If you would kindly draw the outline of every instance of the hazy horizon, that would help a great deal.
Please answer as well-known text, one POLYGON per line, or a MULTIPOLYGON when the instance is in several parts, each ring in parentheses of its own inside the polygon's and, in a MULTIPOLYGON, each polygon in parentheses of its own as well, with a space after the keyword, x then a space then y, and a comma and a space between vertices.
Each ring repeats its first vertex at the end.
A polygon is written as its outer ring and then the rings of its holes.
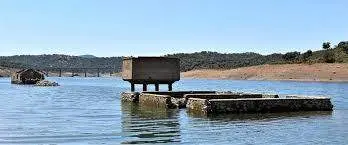
MULTIPOLYGON (((203 51, 189 52, 184 52, 172 53, 156 55, 123 55, 107 56, 99 56, 92 54, 79 54, 75 55, 71 54, 55 53, 48 54, 44 53, 40 54, 22 54, 6 55, 0 55, 1 56, 7 57, 8 56, 12 56, 29 55, 35 56, 40 55, 59 55, 76 56, 80 56, 89 55, 97 57, 126 57, 130 56, 137 57, 145 56, 143 57, 150 56, 161 56, 174 54, 183 53, 191 54, 192 53, 199 53, 206 50, 201 50, 203 51)), ((223 52, 211 51, 206 51, 209 52, 215 52, 223 54, 232 54, 249 53, 257 53, 257 52, 226 52, 227 53, 223 52)), ((280 52, 279 53, 275 52, 274 53, 264 54, 258 53, 258 54, 264 55, 268 55, 275 54, 275 53, 279 54, 280 52)), ((281 53, 282 54, 285 54, 286 52, 285 53, 281 53)), ((316 51, 315 49, 314 51, 316 51)), ((299 52, 298 50, 297 52, 299 52)), ((303 53, 302 51, 301 53, 303 53)), ((313 49, 312 50, 313 52, 313 49)))
POLYGON ((334 45, 341 41, 347 40, 348 36, 347 20, 348 14, 345 10, 348 1, 338 0, 329 1, 317 0, 305 0, 283 1, 272 0, 258 1, 237 1, 221 0, 215 1, 197 0, 187 1, 183 0, 169 1, 154 0, 144 1, 112 1, 79 0, 73 1, 66 0, 56 1, 35 0, 31 1, 20 0, 16 1, 6 0, 0 2, 0 56, 53 54, 78 55, 90 54, 100 57, 125 56, 156 56, 177 53, 190 53, 204 51, 212 51, 222 53, 236 53, 253 52, 265 55, 275 53, 284 53, 294 51, 304 52, 310 49, 314 51, 321 49, 322 42, 329 41, 334 45))
MULTIPOLYGON (((257 53, 263 55, 268 55, 276 53, 279 53, 284 54, 288 52, 292 52, 295 51, 303 53, 309 50, 315 51, 322 50, 322 48, 320 47, 312 49, 303 49, 295 50, 295 49, 290 51, 278 52, 261 53, 249 51, 233 52, 222 52, 211 50, 200 50, 189 52, 181 51, 183 52, 177 52, 173 51, 172 53, 167 53, 151 55, 152 54, 138 55, 115 55, 101 56, 93 54, 80 54, 62 53, 42 53, 31 54, 29 53, 22 53, 6 55, 0 55, 1 56, 7 56, 24 55, 64 55, 77 56, 88 55, 92 55, 98 57, 114 57, 131 56, 136 56, 134 57, 141 56, 161 56, 169 54, 186 53, 198 53, 204 51, 222 53, 228 54, 239 53, 257 53)), ((334 44, 336 44, 335 42, 334 44)), ((320 45, 321 47, 321 44, 320 45)))

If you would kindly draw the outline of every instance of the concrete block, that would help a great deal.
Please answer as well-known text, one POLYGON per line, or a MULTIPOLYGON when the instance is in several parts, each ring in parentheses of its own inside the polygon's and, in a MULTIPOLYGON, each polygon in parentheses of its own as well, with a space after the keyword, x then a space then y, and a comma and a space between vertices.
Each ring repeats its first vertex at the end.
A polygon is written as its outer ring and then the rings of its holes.
POLYGON ((172 97, 168 95, 161 95, 155 94, 141 93, 139 97, 139 104, 142 105, 151 106, 161 108, 168 108, 170 109, 175 108, 179 107, 172 103, 171 99, 172 97))
POLYGON ((132 102, 136 102, 134 103, 139 102, 139 97, 140 93, 136 92, 123 92, 121 95, 121 100, 123 101, 132 102))
POLYGON ((305 111, 332 111, 333 106, 329 98, 317 97, 305 97, 300 98, 252 98, 230 99, 205 99, 189 98, 186 106, 189 112, 197 112, 203 114, 228 113, 246 113, 269 112, 282 112, 305 111))

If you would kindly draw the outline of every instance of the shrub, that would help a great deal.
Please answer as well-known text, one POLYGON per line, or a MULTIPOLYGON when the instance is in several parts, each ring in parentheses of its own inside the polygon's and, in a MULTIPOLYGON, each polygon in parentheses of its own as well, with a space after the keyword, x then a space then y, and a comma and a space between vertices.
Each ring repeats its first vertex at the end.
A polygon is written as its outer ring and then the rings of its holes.
POLYGON ((335 57, 333 51, 327 50, 325 51, 327 52, 325 52, 323 57, 325 62, 328 63, 334 63, 335 61, 335 57))
POLYGON ((287 60, 288 61, 293 61, 298 60, 299 56, 300 56, 300 52, 294 51, 296 52, 289 52, 283 55, 283 59, 287 60))
POLYGON ((306 52, 302 54, 302 58, 304 61, 308 61, 310 56, 312 56, 313 52, 310 50, 306 51, 306 52))

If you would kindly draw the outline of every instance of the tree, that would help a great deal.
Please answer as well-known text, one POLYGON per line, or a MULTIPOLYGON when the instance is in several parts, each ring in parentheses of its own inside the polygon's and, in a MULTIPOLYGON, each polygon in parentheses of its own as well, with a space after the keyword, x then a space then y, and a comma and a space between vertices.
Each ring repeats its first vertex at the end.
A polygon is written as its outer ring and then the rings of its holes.
POLYGON ((340 43, 336 46, 341 47, 347 47, 348 45, 348 41, 343 41, 339 42, 340 43))
POLYGON ((312 56, 312 53, 314 53, 310 50, 306 51, 305 54, 304 52, 302 56, 304 61, 307 61, 310 56, 312 56))
POLYGON ((330 47, 330 42, 324 42, 322 45, 323 49, 326 50, 323 57, 325 62, 328 63, 333 63, 335 62, 334 53, 330 49, 331 45, 330 47))
POLYGON ((344 52, 348 54, 348 41, 341 41, 337 46, 337 47, 342 49, 344 52))
POLYGON ((323 49, 326 50, 330 49, 331 45, 330 47, 330 42, 324 42, 322 45, 323 49))
POLYGON ((295 51, 293 52, 289 52, 283 55, 283 59, 287 60, 288 61, 294 61, 298 59, 300 55, 300 52, 295 51))

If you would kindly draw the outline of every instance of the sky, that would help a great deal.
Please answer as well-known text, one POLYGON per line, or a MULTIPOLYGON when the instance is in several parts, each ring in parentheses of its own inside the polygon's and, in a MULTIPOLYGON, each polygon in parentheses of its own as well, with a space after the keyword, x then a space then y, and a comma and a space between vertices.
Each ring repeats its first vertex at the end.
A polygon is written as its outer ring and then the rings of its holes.
POLYGON ((28 54, 34 55, 43 54, 59 54, 78 55, 91 54, 97 56, 153 56, 177 53, 187 53, 203 51, 214 51, 222 53, 231 53, 254 52, 263 54, 282 53, 293 51, 320 50, 323 42, 328 41, 334 44, 348 39, 348 23, 347 0, 0 0, 0 56, 28 54))

